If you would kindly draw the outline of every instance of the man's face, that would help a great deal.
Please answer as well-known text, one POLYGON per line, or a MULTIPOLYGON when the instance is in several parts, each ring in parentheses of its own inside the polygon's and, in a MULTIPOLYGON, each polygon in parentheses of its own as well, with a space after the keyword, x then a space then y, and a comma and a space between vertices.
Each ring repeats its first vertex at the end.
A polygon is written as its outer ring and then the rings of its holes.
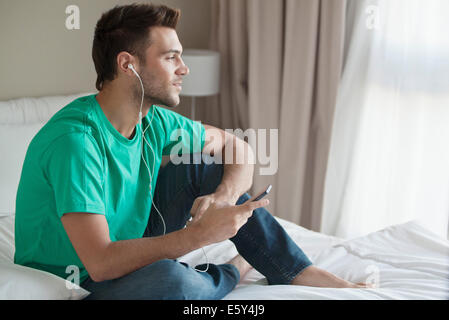
MULTIPOLYGON (((170 107, 174 107, 178 105, 180 101, 179 95, 181 91, 181 87, 182 77, 190 72, 181 59, 182 48, 175 30, 167 27, 153 27, 151 30, 151 44, 147 49, 145 53, 146 61, 145 65, 140 64, 140 74, 144 86, 146 102, 158 105, 164 105, 170 107)), ((139 91, 139 98, 141 94, 139 91)))

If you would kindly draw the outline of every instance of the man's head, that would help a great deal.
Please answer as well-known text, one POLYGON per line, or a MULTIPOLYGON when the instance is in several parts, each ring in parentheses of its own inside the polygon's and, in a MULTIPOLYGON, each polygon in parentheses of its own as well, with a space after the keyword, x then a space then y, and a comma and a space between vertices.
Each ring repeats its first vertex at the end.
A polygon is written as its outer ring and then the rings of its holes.
POLYGON ((148 4, 135 4, 123 6, 117 6, 102 15, 96 26, 92 51, 92 55, 97 73, 96 87, 99 91, 113 81, 118 81, 123 84, 132 83, 133 93, 136 97, 140 97, 140 83, 137 87, 138 80, 127 65, 132 64, 142 79, 145 90, 145 100, 154 104, 162 104, 168 106, 176 106, 179 102, 180 84, 183 75, 188 74, 188 69, 184 64, 181 58, 182 48, 175 30, 180 16, 180 11, 163 6, 159 6, 148 4))

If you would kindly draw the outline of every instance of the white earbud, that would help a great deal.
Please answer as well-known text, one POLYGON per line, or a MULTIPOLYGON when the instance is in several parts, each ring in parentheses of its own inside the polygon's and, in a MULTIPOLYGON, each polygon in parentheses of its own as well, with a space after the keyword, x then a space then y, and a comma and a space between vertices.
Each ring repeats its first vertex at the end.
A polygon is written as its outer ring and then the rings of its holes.
POLYGON ((139 79, 140 81, 140 76, 139 75, 134 68, 132 64, 128 64, 128 68, 130 68, 133 72, 139 79))

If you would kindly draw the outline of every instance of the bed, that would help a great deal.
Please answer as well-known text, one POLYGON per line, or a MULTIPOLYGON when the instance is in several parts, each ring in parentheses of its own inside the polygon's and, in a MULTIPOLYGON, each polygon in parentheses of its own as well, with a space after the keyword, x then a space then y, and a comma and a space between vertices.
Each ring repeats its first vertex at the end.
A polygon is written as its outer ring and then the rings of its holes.
MULTIPOLYGON (((433 233, 414 221, 392 226, 355 239, 342 239, 308 230, 291 222, 276 217, 296 243, 305 251, 314 264, 347 280, 355 282, 367 282, 376 284, 376 289, 338 289, 280 285, 269 286, 263 276, 253 269, 242 279, 235 289, 223 299, 227 300, 307 300, 342 299, 348 300, 383 299, 420 300, 424 299, 441 300, 449 299, 449 241, 433 233)), ((81 299, 88 295, 87 291, 67 280, 45 272, 13 264, 14 248, 14 219, 15 197, 23 160, 28 144, 43 124, 59 109, 74 99, 90 93, 82 93, 76 95, 35 98, 25 98, 0 102, 0 147, 2 151, 0 164, 0 299, 81 299)), ((231 242, 229 240, 204 247, 209 263, 224 263, 236 255, 237 251, 231 242)), ((195 265, 206 261, 203 252, 199 249, 179 258, 180 261, 195 265)))

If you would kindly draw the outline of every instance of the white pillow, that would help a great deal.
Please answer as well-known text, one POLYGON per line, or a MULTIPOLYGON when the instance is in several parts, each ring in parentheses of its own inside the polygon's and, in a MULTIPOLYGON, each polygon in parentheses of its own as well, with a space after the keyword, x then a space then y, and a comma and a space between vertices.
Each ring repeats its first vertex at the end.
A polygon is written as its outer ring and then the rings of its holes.
POLYGON ((73 284, 64 279, 43 271, 22 266, 13 263, 14 259, 14 224, 15 216, 9 216, 5 217, 0 217, 0 300, 5 299, 82 299, 90 293, 83 288, 71 289, 73 284), (67 282, 69 289, 65 286, 67 282))
POLYGON ((26 124, 47 122, 55 113, 66 105, 79 97, 94 94, 92 93, 80 93, 80 94, 61 96, 49 96, 37 98, 33 98, 29 97, 16 99, 5 101, 0 101, 0 124, 26 124))
POLYGON ((15 242, 14 238, 15 236, 14 232, 15 224, 14 226, 15 219, 15 215, 0 217, 0 262, 8 262, 13 263, 14 259, 15 246, 15 242))
POLYGON ((0 125, 0 211, 0 216, 13 215, 15 211, 15 205, 16 195, 21 173, 23 163, 28 146, 32 139, 44 124, 45 123, 36 123, 34 124, 6 124, 0 125))
POLYGON ((0 262, 0 300, 79 300, 84 298, 90 293, 84 289, 68 281, 50 273, 35 269, 26 267, 19 265, 6 262, 0 262))

